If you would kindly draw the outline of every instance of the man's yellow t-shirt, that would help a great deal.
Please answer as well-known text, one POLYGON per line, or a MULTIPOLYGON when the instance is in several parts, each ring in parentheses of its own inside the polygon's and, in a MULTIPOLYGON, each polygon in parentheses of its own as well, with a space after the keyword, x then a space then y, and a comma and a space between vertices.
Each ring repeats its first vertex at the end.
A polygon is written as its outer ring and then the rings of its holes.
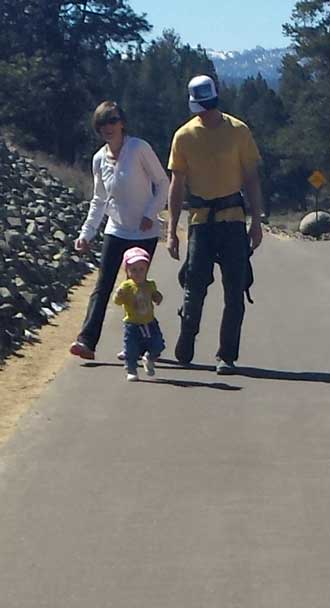
MULTIPOLYGON (((185 174, 188 188, 192 194, 207 200, 226 196, 241 191, 244 181, 244 176, 255 167, 260 158, 260 153, 249 129, 245 123, 227 114, 221 113, 222 119, 219 125, 215 128, 208 128, 204 126, 199 116, 194 117, 176 131, 172 143, 168 168, 185 174)), ((217 212, 217 219, 244 220, 244 211, 240 208, 231 208, 217 212)), ((206 209, 192 210, 192 221, 194 221, 194 215, 207 217, 206 209)))
POLYGON ((118 295, 115 291, 113 298, 114 302, 119 305, 123 305, 125 311, 125 315, 122 321, 139 324, 146 324, 151 322, 154 318, 154 309, 152 297, 155 292, 157 292, 157 287, 155 281, 151 280, 147 280, 141 285, 136 284, 132 279, 127 279, 120 284, 118 289, 122 291, 122 295, 118 295))

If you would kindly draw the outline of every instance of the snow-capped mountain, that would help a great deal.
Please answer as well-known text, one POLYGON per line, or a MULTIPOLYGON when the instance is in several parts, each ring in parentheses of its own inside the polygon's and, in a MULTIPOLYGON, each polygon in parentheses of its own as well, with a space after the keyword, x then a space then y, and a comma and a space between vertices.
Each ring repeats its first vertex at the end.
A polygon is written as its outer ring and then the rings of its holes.
POLYGON ((218 75, 219 79, 226 82, 239 82, 250 76, 255 76, 259 73, 270 83, 276 83, 280 76, 279 72, 283 56, 291 51, 289 48, 285 48, 265 49, 258 45, 255 49, 241 51, 218 51, 211 49, 206 49, 207 55, 213 62, 218 75))

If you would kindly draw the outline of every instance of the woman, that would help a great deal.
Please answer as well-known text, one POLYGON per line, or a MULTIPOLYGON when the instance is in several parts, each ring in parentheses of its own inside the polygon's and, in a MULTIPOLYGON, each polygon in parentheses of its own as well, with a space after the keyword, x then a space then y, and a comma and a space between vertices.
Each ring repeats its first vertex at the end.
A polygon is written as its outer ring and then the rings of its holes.
POLYGON ((138 246, 146 250, 152 259, 159 236, 159 227, 158 214, 164 208, 168 191, 168 179, 157 157, 148 143, 141 139, 127 135, 125 113, 115 102, 105 101, 96 108, 93 117, 93 127, 105 143, 93 157, 94 192, 90 205, 88 216, 81 229, 80 235, 75 244, 76 250, 83 253, 88 251, 90 241, 95 235, 105 214, 109 216, 105 230, 98 280, 90 299, 85 320, 76 341, 71 345, 70 352, 84 359, 94 359, 96 346, 100 336, 108 302, 116 280, 124 252, 131 247, 138 246))

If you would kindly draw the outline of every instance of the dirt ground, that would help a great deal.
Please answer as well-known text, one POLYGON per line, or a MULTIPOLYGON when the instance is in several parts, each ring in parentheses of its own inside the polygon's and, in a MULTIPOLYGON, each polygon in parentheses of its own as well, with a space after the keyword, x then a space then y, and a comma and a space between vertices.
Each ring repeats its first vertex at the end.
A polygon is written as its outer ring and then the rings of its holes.
MULTIPOLYGON (((97 271, 87 276, 80 285, 72 289, 67 308, 59 314, 47 325, 41 328, 38 334, 40 341, 34 344, 26 344, 14 355, 7 359, 4 366, 0 368, 0 445, 6 441, 15 431, 18 420, 30 406, 40 395, 45 386, 54 379, 56 375, 64 365, 67 358, 71 356, 68 349, 70 344, 76 337, 85 314, 89 296, 96 281, 97 271)), ((165 210, 162 214, 163 220, 161 232, 161 240, 165 241, 167 213, 165 210)), ((178 228, 181 234, 181 238, 185 238, 185 229, 179 224, 178 228)), ((123 276, 119 275, 118 280, 123 280, 123 276)))
POLYGON ((33 344, 27 344, 14 355, 7 359, 5 365, 0 368, 0 444, 10 437, 15 430, 18 420, 31 404, 41 393, 46 384, 52 380, 64 364, 67 358, 71 356, 68 351, 69 345, 75 338, 86 311, 87 303, 98 273, 94 272, 84 279, 81 285, 72 289, 68 308, 61 312, 47 325, 41 328, 38 334, 40 342, 33 344))

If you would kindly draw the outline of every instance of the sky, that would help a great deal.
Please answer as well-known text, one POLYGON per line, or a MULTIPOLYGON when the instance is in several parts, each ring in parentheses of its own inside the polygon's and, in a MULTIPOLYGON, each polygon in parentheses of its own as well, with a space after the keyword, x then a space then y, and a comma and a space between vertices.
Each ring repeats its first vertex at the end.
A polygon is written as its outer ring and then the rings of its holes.
POLYGON ((128 0, 128 3, 137 14, 147 13, 147 19, 154 27, 150 35, 146 36, 147 41, 161 36, 164 29, 173 29, 180 37, 182 43, 195 47, 198 43, 204 48, 211 48, 215 50, 237 50, 252 49, 259 45, 265 48, 280 48, 288 46, 291 42, 289 38, 284 36, 282 32, 283 23, 290 22, 292 11, 297 1, 284 0, 128 0))

